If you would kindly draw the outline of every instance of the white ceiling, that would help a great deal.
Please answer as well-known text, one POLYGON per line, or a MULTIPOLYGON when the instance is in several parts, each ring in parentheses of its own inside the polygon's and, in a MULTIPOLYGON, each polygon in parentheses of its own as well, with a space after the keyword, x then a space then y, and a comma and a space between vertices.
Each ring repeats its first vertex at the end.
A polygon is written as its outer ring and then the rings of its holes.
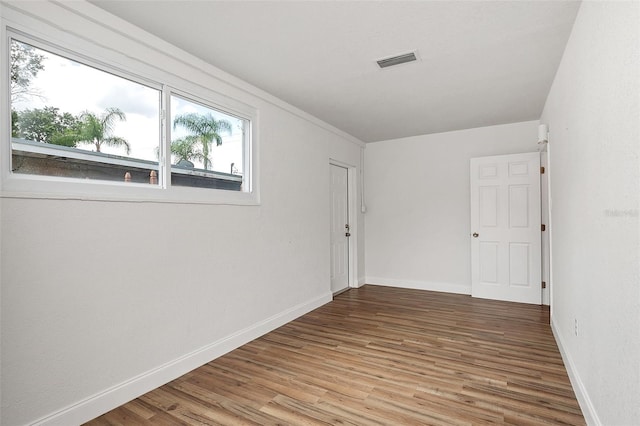
POLYGON ((579 6, 576 1, 332 1, 143 1, 91 0, 94 4, 130 22, 200 58, 278 97, 366 142, 491 125, 538 119, 564 49, 579 6), (376 59, 416 50, 420 61, 382 70, 376 66, 376 59))

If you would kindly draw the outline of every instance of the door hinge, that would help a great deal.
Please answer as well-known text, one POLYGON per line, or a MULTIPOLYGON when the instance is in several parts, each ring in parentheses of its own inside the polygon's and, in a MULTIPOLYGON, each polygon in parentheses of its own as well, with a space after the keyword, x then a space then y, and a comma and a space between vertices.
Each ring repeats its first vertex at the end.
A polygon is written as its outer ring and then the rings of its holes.
POLYGON ((546 167, 542 166, 540 168, 540 173, 543 174, 545 173, 545 168, 546 167))
POLYGON ((541 285, 542 283, 542 288, 545 289, 546 289, 546 282, 544 281, 542 281, 541 285))
POLYGON ((542 232, 546 231, 546 226, 545 224, 541 224, 541 231, 544 231, 542 232))

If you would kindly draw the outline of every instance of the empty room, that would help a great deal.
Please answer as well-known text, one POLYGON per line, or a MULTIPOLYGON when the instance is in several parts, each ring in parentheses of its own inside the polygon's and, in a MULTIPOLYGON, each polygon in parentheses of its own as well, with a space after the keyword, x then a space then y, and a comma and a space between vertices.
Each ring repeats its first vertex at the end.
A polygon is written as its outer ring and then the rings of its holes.
POLYGON ((0 0, 0 396, 0 425, 266 425, 285 424, 416 425, 475 424, 635 426, 640 424, 640 1, 380 1, 0 0))

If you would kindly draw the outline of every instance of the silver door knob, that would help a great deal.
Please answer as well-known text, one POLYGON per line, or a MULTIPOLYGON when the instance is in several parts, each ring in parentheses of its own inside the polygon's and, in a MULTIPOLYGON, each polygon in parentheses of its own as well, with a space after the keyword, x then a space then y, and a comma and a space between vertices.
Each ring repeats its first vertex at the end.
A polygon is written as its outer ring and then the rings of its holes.
POLYGON ((479 237, 479 234, 478 233, 474 233, 471 235, 475 238, 479 237))

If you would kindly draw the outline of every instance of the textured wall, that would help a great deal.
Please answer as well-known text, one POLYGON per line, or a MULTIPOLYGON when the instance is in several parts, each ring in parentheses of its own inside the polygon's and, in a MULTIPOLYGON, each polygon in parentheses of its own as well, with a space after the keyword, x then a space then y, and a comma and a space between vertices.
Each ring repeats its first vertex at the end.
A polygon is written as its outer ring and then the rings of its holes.
POLYGON ((475 157, 537 151, 537 121, 526 122, 414 137, 368 144, 365 154, 366 219, 366 274, 368 283, 391 285, 471 294, 469 159, 475 157))
POLYGON ((540 121, 549 125, 550 133, 549 149, 552 208, 552 318, 555 331, 562 345, 583 410, 591 424, 620 425, 637 424, 640 418, 640 225, 639 221, 640 193, 640 127, 639 42, 640 2, 583 2, 540 121))

